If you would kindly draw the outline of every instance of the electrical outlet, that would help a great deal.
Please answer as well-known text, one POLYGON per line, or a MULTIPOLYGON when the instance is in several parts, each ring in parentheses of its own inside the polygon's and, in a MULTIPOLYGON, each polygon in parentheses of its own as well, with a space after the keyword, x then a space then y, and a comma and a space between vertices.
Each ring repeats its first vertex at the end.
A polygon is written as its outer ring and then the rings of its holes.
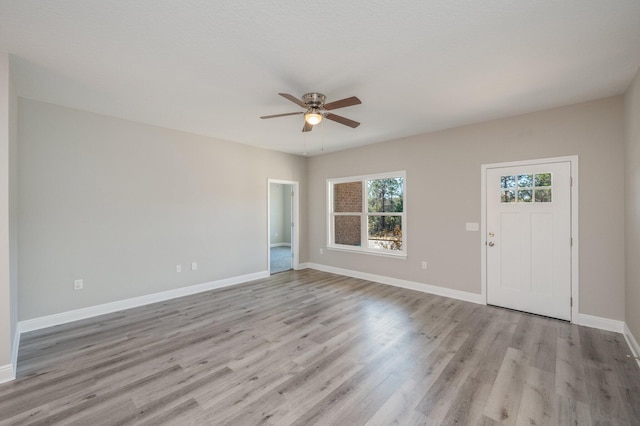
POLYGON ((323 255, 324 251, 323 248, 320 248, 319 250, 319 254, 322 255, 323 255))
POLYGON ((79 290, 83 289, 83 280, 81 279, 77 279, 75 280, 74 281, 74 290, 79 290))
POLYGON ((421 268, 425 270, 427 269, 427 261, 422 261, 421 264, 421 268))
POLYGON ((191 265, 191 269, 192 271, 196 271, 198 268, 197 262, 192 262, 191 265))
POLYGON ((179 273, 182 271, 182 266, 180 265, 176 265, 176 272, 179 273))

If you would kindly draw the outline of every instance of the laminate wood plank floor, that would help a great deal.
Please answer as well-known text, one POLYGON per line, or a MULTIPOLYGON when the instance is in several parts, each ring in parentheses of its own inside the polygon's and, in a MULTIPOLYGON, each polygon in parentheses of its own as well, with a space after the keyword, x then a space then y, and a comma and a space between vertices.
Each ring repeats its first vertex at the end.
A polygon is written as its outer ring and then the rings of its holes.
POLYGON ((237 425, 543 425, 640 425, 640 371, 621 335, 495 307, 479 305, 312 270, 286 272, 261 280, 32 332, 21 337, 17 380, 0 385, 0 425, 112 425, 116 424, 237 425))

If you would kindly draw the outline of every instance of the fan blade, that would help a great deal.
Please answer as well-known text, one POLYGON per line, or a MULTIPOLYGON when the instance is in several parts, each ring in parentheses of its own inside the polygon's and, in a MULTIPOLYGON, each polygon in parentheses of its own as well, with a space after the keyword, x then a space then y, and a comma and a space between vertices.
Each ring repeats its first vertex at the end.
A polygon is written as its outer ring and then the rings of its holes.
POLYGON ((279 95, 285 98, 294 103, 295 103, 303 108, 307 109, 308 107, 306 104, 299 99, 295 97, 292 95, 284 93, 279 93, 279 95))
POLYGON ((305 121, 302 131, 303 132, 308 132, 312 130, 314 126, 305 121))
POLYGON ((267 119, 279 117, 295 115, 299 115, 305 113, 303 112, 294 112, 290 113, 278 114, 274 115, 262 116, 259 118, 263 119, 267 119))
POLYGON ((354 105, 361 104, 361 103, 360 99, 355 96, 354 96, 340 100, 328 103, 329 104, 324 104, 324 109, 328 110, 332 110, 340 108, 342 108, 354 105))
POLYGON ((360 123, 341 116, 330 113, 327 113, 325 117, 325 118, 353 128, 359 127, 360 123))

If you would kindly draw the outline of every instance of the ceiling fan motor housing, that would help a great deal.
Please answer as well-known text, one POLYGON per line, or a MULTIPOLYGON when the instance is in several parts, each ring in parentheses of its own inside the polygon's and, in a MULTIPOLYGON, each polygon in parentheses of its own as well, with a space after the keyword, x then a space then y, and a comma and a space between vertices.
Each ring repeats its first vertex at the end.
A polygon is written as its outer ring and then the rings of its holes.
POLYGON ((313 93, 308 93, 304 95, 303 95, 302 99, 304 103, 310 107, 315 108, 317 108, 321 106, 325 103, 326 98, 324 94, 312 92, 313 93))

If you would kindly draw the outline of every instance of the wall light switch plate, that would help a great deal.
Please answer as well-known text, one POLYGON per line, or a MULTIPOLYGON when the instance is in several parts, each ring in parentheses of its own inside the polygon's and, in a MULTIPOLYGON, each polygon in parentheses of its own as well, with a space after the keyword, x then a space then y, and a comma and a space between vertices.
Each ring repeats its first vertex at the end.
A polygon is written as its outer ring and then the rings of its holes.
POLYGON ((182 266, 180 265, 176 265, 176 272, 179 273, 182 271, 182 266))
POLYGON ((83 280, 81 279, 76 279, 78 280, 74 280, 74 290, 79 290, 83 289, 83 280))
POLYGON ((466 231, 479 231, 479 224, 477 223, 466 223, 466 231))
POLYGON ((191 270, 194 271, 198 269, 198 265, 197 262, 192 262, 191 265, 191 270))

